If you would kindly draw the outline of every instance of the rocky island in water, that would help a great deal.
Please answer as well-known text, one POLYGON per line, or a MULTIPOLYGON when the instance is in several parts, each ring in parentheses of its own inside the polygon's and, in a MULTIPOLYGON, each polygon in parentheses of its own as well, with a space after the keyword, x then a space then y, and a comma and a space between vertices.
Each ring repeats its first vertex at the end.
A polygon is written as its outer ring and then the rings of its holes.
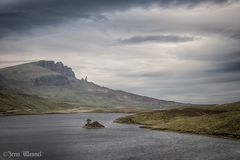
POLYGON ((96 121, 92 122, 91 123, 92 120, 91 119, 87 119, 86 122, 86 124, 82 127, 85 128, 89 129, 94 128, 105 128, 105 126, 96 121))

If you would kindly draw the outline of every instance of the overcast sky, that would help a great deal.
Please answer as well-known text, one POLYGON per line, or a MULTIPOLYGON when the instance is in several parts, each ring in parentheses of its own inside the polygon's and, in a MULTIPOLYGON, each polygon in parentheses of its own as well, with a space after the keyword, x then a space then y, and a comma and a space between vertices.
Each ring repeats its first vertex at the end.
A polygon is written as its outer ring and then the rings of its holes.
POLYGON ((226 103, 240 100, 240 1, 236 0, 0 0, 0 68, 38 60, 50 60, 61 61, 72 68, 79 79, 87 75, 89 80, 97 84, 114 89, 118 89, 162 99, 194 103, 226 103))

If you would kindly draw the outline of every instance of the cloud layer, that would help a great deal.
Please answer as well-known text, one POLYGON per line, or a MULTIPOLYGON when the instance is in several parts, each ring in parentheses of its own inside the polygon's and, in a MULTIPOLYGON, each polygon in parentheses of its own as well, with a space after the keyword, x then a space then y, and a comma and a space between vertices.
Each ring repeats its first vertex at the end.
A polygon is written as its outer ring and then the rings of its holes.
POLYGON ((16 64, 43 59, 62 61, 74 69, 78 78, 88 76, 93 82, 110 88, 123 90, 157 98, 192 103, 225 103, 239 100, 240 94, 240 51, 239 42, 240 24, 239 20, 240 2, 235 0, 147 0, 124 0, 120 1, 110 0, 94 0, 90 1, 80 0, 5 0, 0 2, 0 68, 16 64))
POLYGON ((160 43, 176 43, 192 41, 196 38, 187 36, 169 35, 160 35, 158 36, 152 35, 148 36, 134 36, 130 38, 124 39, 119 40, 119 43, 122 44, 135 44, 151 42, 160 43))
POLYGON ((129 0, 123 0, 119 1, 109 0, 94 0, 90 1, 84 0, 43 0, 39 1, 35 0, 13 0, 7 1, 5 0, 0 2, 0 36, 5 36, 11 33, 16 33, 41 26, 50 25, 54 25, 57 23, 61 23, 65 22, 70 21, 76 18, 96 18, 94 19, 102 18, 101 14, 107 12, 117 11, 122 10, 126 10, 131 8, 138 7, 146 8, 153 5, 158 5, 164 7, 179 6, 183 6, 190 7, 202 4, 225 4, 233 1, 227 0, 193 0, 195 1, 187 0, 129 0))

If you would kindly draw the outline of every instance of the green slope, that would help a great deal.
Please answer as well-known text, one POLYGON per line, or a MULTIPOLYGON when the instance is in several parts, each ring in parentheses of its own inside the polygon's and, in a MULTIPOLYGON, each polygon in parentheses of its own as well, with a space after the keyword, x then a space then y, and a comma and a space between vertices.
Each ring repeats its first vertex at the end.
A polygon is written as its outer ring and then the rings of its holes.
POLYGON ((232 137, 236 138, 240 138, 240 102, 236 102, 238 103, 234 103, 216 106, 208 106, 193 108, 186 108, 166 110, 160 111, 141 113, 117 119, 116 122, 121 123, 139 124, 143 127, 150 128, 156 130, 169 130, 173 131, 186 132, 200 134, 204 134, 224 136, 232 137))
POLYGON ((0 74, 8 79, 18 81, 22 81, 29 82, 33 79, 43 76, 50 75, 59 75, 59 73, 55 72, 45 68, 41 67, 38 66, 30 63, 26 64, 24 64, 0 69, 0 74))
POLYGON ((68 104, 58 103, 50 102, 44 99, 40 98, 36 96, 31 96, 13 92, 6 91, 2 92, 1 90, 0 95, 0 115, 7 115, 26 114, 31 114, 50 113, 56 113, 62 111, 64 111, 75 108, 75 106, 72 106, 68 104))
POLYGON ((39 62, 35 62, 6 68, 0 69, 0 89, 6 87, 10 89, 26 95, 36 95, 49 101, 56 103, 65 103, 76 104, 82 106, 105 107, 132 107, 155 108, 160 108, 175 107, 183 104, 180 103, 169 101, 160 100, 143 96, 141 96, 121 91, 112 90, 95 84, 84 80, 80 80, 72 77, 67 77, 65 72, 61 73, 57 72, 56 69, 61 71, 65 68, 59 68, 54 62, 46 61, 39 61, 50 65, 45 67, 39 66, 39 62))

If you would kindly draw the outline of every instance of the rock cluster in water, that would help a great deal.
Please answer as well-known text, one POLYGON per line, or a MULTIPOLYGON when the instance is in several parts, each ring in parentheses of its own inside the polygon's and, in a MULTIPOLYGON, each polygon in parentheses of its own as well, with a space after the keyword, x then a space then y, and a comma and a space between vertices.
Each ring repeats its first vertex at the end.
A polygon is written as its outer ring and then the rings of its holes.
POLYGON ((92 122, 91 121, 90 119, 87 119, 87 123, 82 127, 85 128, 89 128, 87 129, 94 128, 105 128, 105 126, 96 121, 92 122))

